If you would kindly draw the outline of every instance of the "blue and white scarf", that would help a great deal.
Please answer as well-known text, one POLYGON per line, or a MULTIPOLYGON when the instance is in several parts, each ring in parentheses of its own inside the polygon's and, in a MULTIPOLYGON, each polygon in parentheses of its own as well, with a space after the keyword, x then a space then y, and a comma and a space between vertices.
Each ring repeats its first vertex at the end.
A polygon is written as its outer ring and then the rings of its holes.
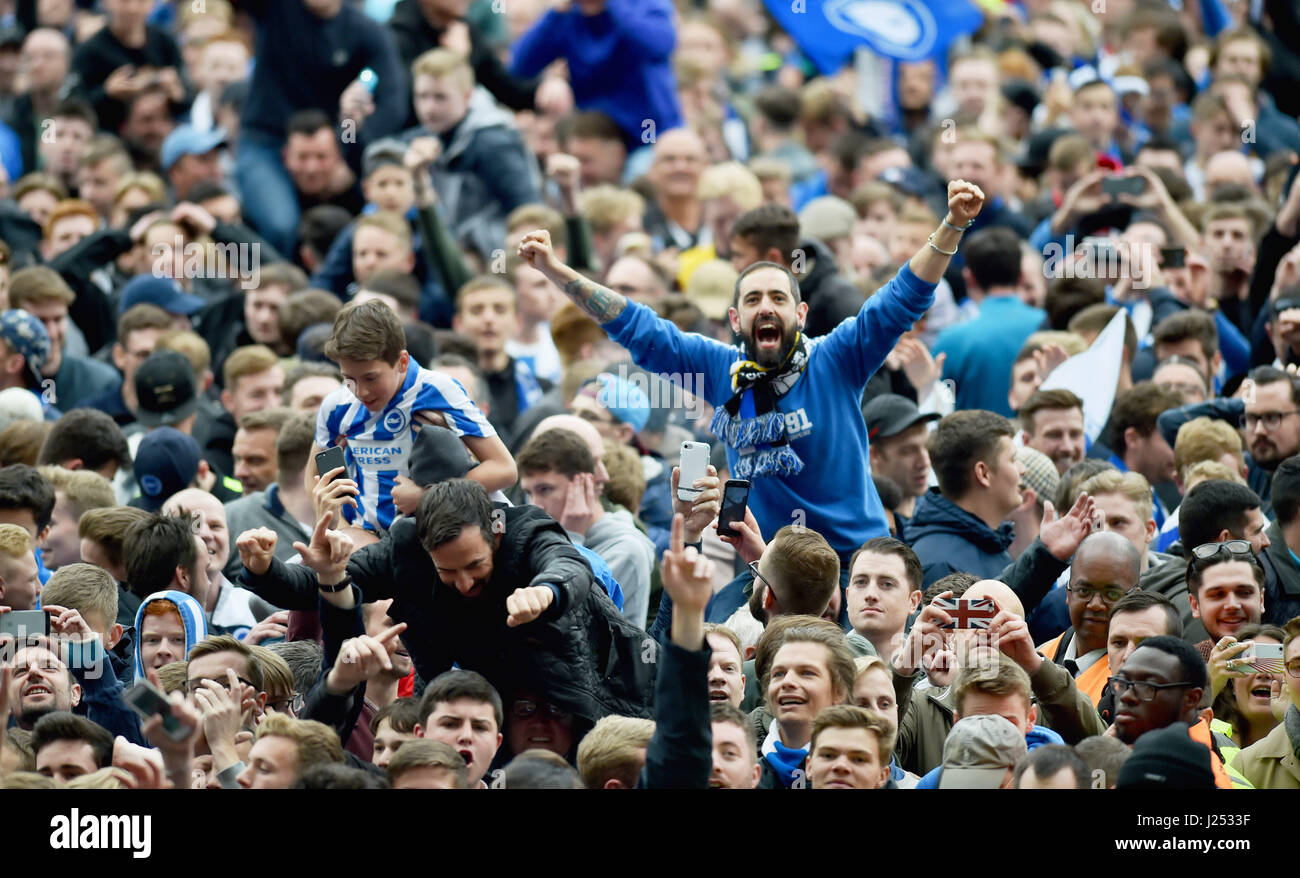
POLYGON ((731 475, 737 479, 750 479, 756 476, 786 476, 800 473, 805 463, 790 446, 786 433, 786 422, 777 402, 796 382, 808 364, 808 345, 801 332, 796 334, 793 348, 779 367, 766 369, 748 358, 742 346, 742 357, 731 366, 731 382, 734 396, 714 413, 711 428, 713 434, 741 453, 731 475))

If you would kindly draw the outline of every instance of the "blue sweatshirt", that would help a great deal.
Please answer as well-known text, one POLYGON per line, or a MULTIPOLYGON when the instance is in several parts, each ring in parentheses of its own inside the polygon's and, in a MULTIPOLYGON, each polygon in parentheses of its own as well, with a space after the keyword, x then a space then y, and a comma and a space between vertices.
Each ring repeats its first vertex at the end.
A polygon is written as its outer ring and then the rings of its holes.
POLYGON ((548 11, 513 46, 510 74, 520 78, 534 77, 558 57, 567 61, 575 102, 581 110, 602 112, 617 122, 627 138, 629 151, 652 141, 657 134, 683 125, 671 60, 676 37, 673 25, 674 10, 670 0, 608 0, 604 11, 594 16, 585 16, 575 7, 568 12, 548 11), (643 124, 647 120, 654 122, 654 131, 643 124))
MULTIPOLYGON (((805 463, 801 473, 788 477, 766 476, 754 478, 748 501, 763 533, 769 537, 784 525, 801 524, 821 533, 844 561, 867 539, 890 534, 869 470, 867 432, 859 404, 866 385, 899 338, 933 303, 935 285, 922 281, 905 264, 894 279, 866 301, 856 317, 844 321, 828 335, 810 340, 807 369, 777 404, 785 416, 790 446, 805 463)), ((731 398, 730 366, 741 356, 738 348, 700 335, 685 333, 647 307, 630 301, 624 312, 604 326, 610 337, 628 349, 637 365, 683 386, 718 408, 731 398)), ((734 470, 740 453, 728 446, 728 465, 734 470)))

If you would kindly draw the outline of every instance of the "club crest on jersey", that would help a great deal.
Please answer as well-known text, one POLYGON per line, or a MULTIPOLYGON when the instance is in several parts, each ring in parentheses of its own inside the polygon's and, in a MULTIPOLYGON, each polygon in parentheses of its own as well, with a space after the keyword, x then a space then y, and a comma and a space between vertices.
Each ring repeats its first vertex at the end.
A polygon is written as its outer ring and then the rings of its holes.
POLYGON ((407 416, 404 411, 395 408, 386 413, 381 422, 383 429, 395 435, 399 433, 405 429, 408 423, 407 416))

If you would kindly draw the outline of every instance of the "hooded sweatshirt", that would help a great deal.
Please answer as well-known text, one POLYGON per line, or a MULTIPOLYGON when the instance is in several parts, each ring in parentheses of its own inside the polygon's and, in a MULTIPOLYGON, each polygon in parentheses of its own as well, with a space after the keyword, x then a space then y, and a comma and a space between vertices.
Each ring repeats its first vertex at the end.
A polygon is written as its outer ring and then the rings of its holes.
POLYGON ((180 616, 185 630, 185 650, 187 654, 194 645, 208 635, 208 627, 202 606, 190 595, 174 590, 167 590, 152 594, 142 601, 135 619, 136 638, 134 656, 135 679, 145 679, 145 671, 142 660, 142 649, 143 637, 142 624, 149 604, 156 601, 165 601, 173 605, 180 616))
POLYGON ((914 515, 905 529, 905 539, 920 558, 924 572, 923 584, 927 587, 952 572, 967 571, 981 578, 997 578, 1012 561, 1008 549, 1014 538, 1013 525, 1004 522, 996 531, 973 514, 963 509, 942 495, 937 488, 932 488, 917 501, 914 515))

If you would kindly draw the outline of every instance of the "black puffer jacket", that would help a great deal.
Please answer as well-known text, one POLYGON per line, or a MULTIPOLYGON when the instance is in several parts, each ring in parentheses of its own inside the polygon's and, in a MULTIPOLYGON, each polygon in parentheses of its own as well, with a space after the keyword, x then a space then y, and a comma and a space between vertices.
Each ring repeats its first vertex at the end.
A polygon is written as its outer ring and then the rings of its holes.
MULTIPOLYGON (((500 693, 533 688, 576 715, 592 722, 608 714, 651 717, 655 651, 647 634, 625 620, 602 589, 592 587, 593 573, 558 523, 534 506, 501 508, 505 528, 494 556, 492 577, 481 596, 468 599, 439 579, 431 559, 420 543, 414 520, 399 518, 385 538, 354 553, 347 570, 366 601, 393 598, 388 616, 409 626, 402 638, 422 679, 431 680, 454 664, 483 674, 500 693), (514 629, 507 626, 506 599, 518 588, 527 586, 540 576, 557 587, 561 598, 539 619, 514 629)), ((317 579, 309 568, 274 561, 264 576, 242 575, 245 585, 272 603, 286 609, 317 609, 317 579)))
POLYGON ((866 297, 848 278, 840 274, 831 250, 821 241, 809 238, 801 242, 800 247, 807 262, 802 268, 804 272, 799 281, 803 300, 809 305, 804 331, 805 335, 812 338, 827 334, 846 318, 857 316, 866 297))

